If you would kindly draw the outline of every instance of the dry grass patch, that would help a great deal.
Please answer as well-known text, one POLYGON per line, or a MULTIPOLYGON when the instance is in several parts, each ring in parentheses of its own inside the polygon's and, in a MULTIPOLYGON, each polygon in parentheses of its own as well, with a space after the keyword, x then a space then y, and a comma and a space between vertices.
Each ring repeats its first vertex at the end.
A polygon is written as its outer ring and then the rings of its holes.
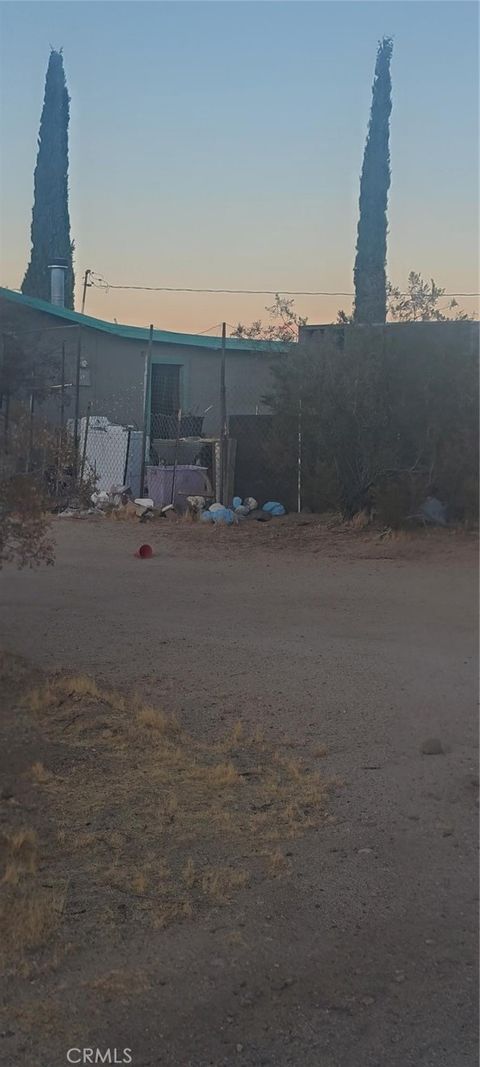
POLYGON ((41 948, 48 943, 60 925, 65 904, 66 890, 41 889, 36 886, 28 890, 4 892, 0 901, 0 958, 5 967, 22 961, 29 950, 41 948))
MULTIPOLYGON (((42 842, 42 884, 65 885, 71 871, 75 870, 75 889, 66 908, 54 889, 24 893, 23 876, 35 879, 37 848, 33 834, 9 840, 7 886, 14 928, 22 924, 25 932, 19 955, 54 938, 60 944, 78 936, 78 914, 85 936, 91 944, 108 929, 111 937, 127 923, 160 928, 188 919, 209 908, 227 905, 241 889, 248 889, 253 872, 260 864, 269 878, 288 870, 281 845, 325 820, 328 784, 299 759, 286 758, 266 741, 260 728, 251 734, 239 721, 223 743, 196 742, 169 716, 135 697, 113 692, 82 675, 54 675, 31 687, 25 702, 44 732, 61 751, 62 776, 55 776, 55 789, 46 790, 41 799, 48 807, 48 839, 42 842), (74 754, 77 745, 82 747, 81 759, 74 754)), ((37 784, 47 785, 51 772, 38 763, 29 772, 37 784)))
POLYGON ((33 949, 42 948, 50 939, 61 922, 66 893, 65 885, 60 889, 40 884, 38 872, 39 860, 39 848, 36 834, 31 828, 22 828, 0 835, 0 847, 2 874, 0 889, 0 961, 5 968, 25 962, 25 954, 33 949))
POLYGON ((3 882, 12 885, 17 885, 25 875, 32 875, 36 872, 38 852, 36 834, 32 829, 22 829, 0 834, 0 859, 3 869, 3 882))
POLYGON ((82 983, 84 987, 108 1001, 113 1000, 117 1002, 127 1003, 132 995, 138 995, 150 989, 151 984, 146 973, 142 971, 128 970, 114 970, 82 983))
POLYGON ((274 876, 278 876, 290 870, 290 864, 287 858, 281 850, 280 848, 278 848, 267 854, 269 872, 274 876))
POLYGON ((159 929, 164 929, 176 922, 181 922, 192 918, 193 912, 192 902, 187 897, 179 897, 175 899, 160 901, 158 905, 154 910, 152 914, 152 919, 154 928, 159 929))
POLYGON ((182 871, 182 877, 188 889, 192 889, 196 882, 197 878, 197 872, 195 864, 190 856, 182 871))
POLYGON ((231 740, 234 745, 237 745, 245 739, 245 729, 243 724, 239 719, 234 725, 232 729, 231 740))
POLYGON ((30 776, 34 783, 40 785, 48 785, 53 783, 56 777, 46 768, 42 762, 36 761, 30 769, 30 776))
POLYGON ((137 720, 141 726, 145 727, 149 730, 166 735, 174 735, 179 732, 179 725, 173 716, 170 717, 159 711, 149 706, 144 706, 139 709, 137 713, 137 720))
POLYGON ((99 687, 96 681, 85 675, 81 674, 73 675, 61 674, 51 678, 45 682, 30 689, 26 695, 26 705, 32 713, 39 715, 46 712, 50 715, 66 704, 88 703, 88 701, 96 702, 118 711, 126 711, 127 705, 124 695, 112 689, 99 687))
POLYGON ((219 903, 224 903, 229 902, 237 891, 245 887, 249 880, 249 875, 247 871, 243 869, 236 869, 228 867, 212 867, 203 871, 200 884, 203 894, 209 898, 212 902, 219 903))

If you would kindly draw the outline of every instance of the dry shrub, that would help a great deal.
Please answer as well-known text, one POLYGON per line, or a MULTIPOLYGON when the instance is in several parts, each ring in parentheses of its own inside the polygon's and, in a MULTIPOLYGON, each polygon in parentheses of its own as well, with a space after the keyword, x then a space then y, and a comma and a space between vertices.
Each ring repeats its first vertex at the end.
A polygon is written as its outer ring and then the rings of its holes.
POLYGON ((268 865, 269 871, 273 876, 277 876, 287 871, 290 866, 288 860, 279 847, 274 850, 267 854, 268 865))
POLYGON ((142 895, 146 892, 148 885, 147 879, 145 873, 141 871, 139 871, 132 880, 132 888, 136 894, 142 895))
POLYGON ((246 886, 249 878, 247 870, 233 869, 226 867, 211 867, 202 872, 200 885, 203 893, 213 902, 223 903, 230 901, 234 892, 246 886))
POLYGON ((304 770, 300 761, 286 758, 280 754, 276 754, 274 758, 277 763, 283 768, 289 777, 296 781, 301 781, 304 776, 304 770))
POLYGON ((37 867, 38 851, 36 835, 32 829, 22 829, 9 833, 5 833, 0 836, 0 855, 4 869, 3 882, 12 885, 17 885, 24 875, 33 875, 37 867))
POLYGON ((232 731, 231 739, 233 744, 238 744, 244 739, 245 735, 245 730, 242 722, 239 719, 234 725, 232 731))
POLYGON ((5 894, 0 904, 0 953, 3 957, 4 965, 22 959, 26 951, 40 947, 50 940, 60 923, 65 901, 65 890, 49 890, 34 888, 27 892, 5 894))
POLYGON ((101 996, 107 1001, 111 1000, 125 1002, 133 994, 139 994, 150 989, 150 982, 145 972, 134 970, 113 970, 81 984, 96 994, 101 996))
POLYGON ((215 790, 232 787, 238 785, 241 779, 238 772, 232 763, 222 763, 220 764, 198 768, 198 776, 206 785, 215 790))
POLYGON ((178 811, 179 807, 179 800, 175 793, 171 792, 165 796, 160 812, 167 823, 173 822, 178 811))
POLYGON ((153 914, 153 925, 157 928, 163 929, 175 922, 179 922, 191 918, 193 911, 191 902, 186 898, 179 897, 173 900, 166 900, 160 903, 153 914))
POLYGON ((112 507, 111 509, 104 512, 105 516, 115 521, 121 521, 138 522, 139 518, 136 508, 132 501, 121 507, 112 507))
POLYGON ((369 526, 371 522, 371 517, 367 510, 361 510, 355 514, 348 524, 353 530, 362 530, 369 526))
POLYGON ((189 889, 192 889, 197 879, 197 874, 195 864, 190 856, 182 871, 182 876, 185 883, 189 889))
POLYGON ((55 776, 49 771, 45 767, 41 761, 37 761, 32 766, 30 770, 30 776, 35 783, 41 785, 47 785, 53 781, 55 776))
POLYGON ((145 727, 160 734, 170 735, 178 732, 179 727, 174 717, 170 717, 159 711, 149 706, 143 706, 137 713, 137 719, 140 724, 145 727))
POLYGON ((27 696, 27 705, 30 711, 38 714, 52 709, 68 700, 77 702, 89 699, 101 702, 112 708, 119 710, 126 710, 125 697, 114 690, 99 687, 95 681, 85 675, 60 675, 51 679, 46 683, 30 690, 27 696))

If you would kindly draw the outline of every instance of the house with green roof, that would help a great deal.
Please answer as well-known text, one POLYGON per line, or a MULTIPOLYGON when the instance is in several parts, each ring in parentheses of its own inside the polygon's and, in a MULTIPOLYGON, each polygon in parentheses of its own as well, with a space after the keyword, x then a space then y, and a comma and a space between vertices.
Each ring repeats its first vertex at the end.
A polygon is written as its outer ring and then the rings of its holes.
MULTIPOLYGON (((116 424, 142 428, 146 397, 149 428, 152 438, 171 436, 171 423, 180 408, 205 435, 214 436, 220 432, 221 414, 220 389, 222 341, 220 337, 177 333, 153 329, 150 368, 148 358, 150 329, 113 323, 86 315, 0 287, 0 331, 3 345, 10 336, 33 360, 53 359, 60 367, 63 353, 67 397, 72 415, 72 394, 78 359, 80 355, 80 417, 89 409, 92 415, 104 416, 116 424)), ((280 343, 227 338, 225 365, 227 416, 250 416, 268 412, 262 400, 269 389, 272 360, 281 358, 286 346, 280 343)))

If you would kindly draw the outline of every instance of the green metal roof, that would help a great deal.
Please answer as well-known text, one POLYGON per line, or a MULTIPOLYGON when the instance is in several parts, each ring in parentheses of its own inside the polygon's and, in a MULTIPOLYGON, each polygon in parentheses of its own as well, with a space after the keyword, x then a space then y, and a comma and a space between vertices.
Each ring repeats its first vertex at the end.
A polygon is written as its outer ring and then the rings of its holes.
MULTIPOLYGON (((108 322, 64 308, 53 305, 43 300, 27 296, 15 291, 0 287, 0 297, 73 324, 109 333, 122 338, 149 342, 149 329, 108 322)), ((153 342, 162 344, 177 345, 215 350, 221 350, 221 339, 203 335, 187 334, 158 330, 153 330, 153 342)), ((237 338, 227 338, 225 347, 228 351, 240 353, 259 352, 269 353, 287 351, 290 346, 280 341, 267 341, 245 340, 237 338)))

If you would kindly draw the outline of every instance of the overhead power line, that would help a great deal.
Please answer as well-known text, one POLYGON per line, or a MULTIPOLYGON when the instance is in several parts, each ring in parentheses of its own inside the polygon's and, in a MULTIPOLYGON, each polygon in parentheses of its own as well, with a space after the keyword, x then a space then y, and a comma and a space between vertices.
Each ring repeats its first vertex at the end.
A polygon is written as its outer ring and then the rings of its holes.
MULTIPOLYGON (((93 280, 88 284, 107 290, 128 290, 158 292, 211 294, 222 295, 256 295, 275 296, 279 294, 286 296, 331 297, 347 297, 352 298, 356 295, 352 292, 336 291, 299 291, 287 290, 280 287, 266 290, 252 289, 197 288, 192 287, 153 286, 117 284, 108 282, 92 272, 93 280)), ((441 295, 452 298, 478 298, 480 293, 452 293, 448 292, 441 295)), ((409 296, 408 292, 401 292, 399 296, 409 296)))

